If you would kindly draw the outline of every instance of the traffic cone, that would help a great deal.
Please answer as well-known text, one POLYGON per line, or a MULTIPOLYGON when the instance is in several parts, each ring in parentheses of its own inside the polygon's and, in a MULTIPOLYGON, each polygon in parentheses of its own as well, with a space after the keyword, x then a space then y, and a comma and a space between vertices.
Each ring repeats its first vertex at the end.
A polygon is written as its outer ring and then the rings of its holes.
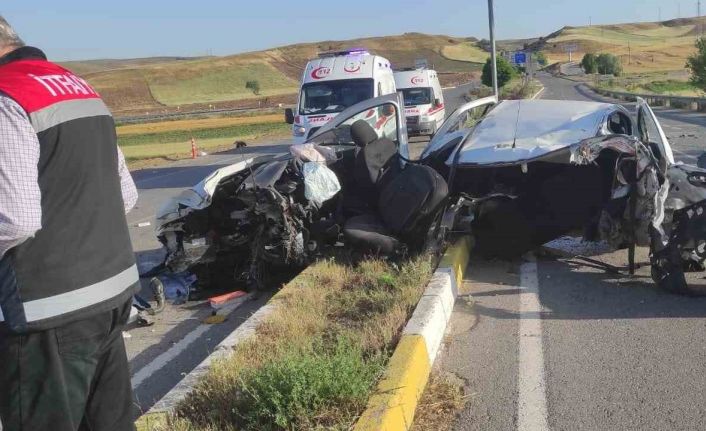
POLYGON ((196 159, 197 157, 197 148, 196 143, 194 138, 192 136, 191 141, 191 147, 192 159, 196 159))

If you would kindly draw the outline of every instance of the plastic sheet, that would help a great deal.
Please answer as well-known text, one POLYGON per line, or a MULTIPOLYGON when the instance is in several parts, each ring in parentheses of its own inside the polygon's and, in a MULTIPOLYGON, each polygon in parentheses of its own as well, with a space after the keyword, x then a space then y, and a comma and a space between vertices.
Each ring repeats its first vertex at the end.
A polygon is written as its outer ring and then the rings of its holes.
POLYGON ((306 144, 292 145, 290 149, 291 154, 305 161, 313 162, 328 163, 335 162, 337 159, 335 151, 330 148, 311 143, 306 144))
POLYGON ((335 196, 340 191, 341 187, 338 179, 335 173, 324 164, 313 162, 306 162, 303 167, 305 191, 305 197, 316 204, 319 205, 335 196))

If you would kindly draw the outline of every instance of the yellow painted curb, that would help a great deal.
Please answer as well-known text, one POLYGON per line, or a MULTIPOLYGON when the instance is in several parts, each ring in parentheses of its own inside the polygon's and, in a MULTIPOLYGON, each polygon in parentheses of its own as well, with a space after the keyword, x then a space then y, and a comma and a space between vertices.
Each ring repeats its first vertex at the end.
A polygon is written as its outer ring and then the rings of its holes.
POLYGON ((439 265, 439 268, 452 268, 452 269, 456 278, 457 287, 461 285, 464 277, 464 272, 466 268, 469 258, 471 246, 471 241, 470 237, 462 237, 452 246, 447 249, 439 265))
POLYGON ((425 387, 431 368, 429 361, 425 342, 423 337, 419 335, 408 335, 402 337, 390 361, 386 373, 378 386, 376 393, 369 401, 368 407, 357 423, 355 429, 357 431, 406 431, 411 427, 416 407, 425 387))
MULTIPOLYGON (((370 399, 366 409, 356 424, 353 431, 408 431, 412 425, 416 408, 429 378, 432 364, 429 359, 427 343, 422 335, 403 335, 389 363, 385 374, 379 384, 374 395, 370 399)), ((468 262, 471 246, 470 238, 464 237, 448 248, 441 261, 438 269, 451 269, 458 287, 462 283, 465 269, 468 262)))

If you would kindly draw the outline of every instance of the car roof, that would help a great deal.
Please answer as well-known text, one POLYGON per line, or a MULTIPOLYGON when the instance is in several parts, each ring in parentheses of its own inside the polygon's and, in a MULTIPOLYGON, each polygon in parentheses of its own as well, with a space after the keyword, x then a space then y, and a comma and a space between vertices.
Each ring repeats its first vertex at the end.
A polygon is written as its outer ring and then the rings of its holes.
POLYGON ((535 100, 509 100, 502 102, 489 112, 475 128, 463 146, 458 160, 460 164, 481 164, 515 163, 533 159, 575 144, 585 139, 594 137, 598 135, 603 122, 607 115, 622 108, 615 104, 575 101, 535 100))

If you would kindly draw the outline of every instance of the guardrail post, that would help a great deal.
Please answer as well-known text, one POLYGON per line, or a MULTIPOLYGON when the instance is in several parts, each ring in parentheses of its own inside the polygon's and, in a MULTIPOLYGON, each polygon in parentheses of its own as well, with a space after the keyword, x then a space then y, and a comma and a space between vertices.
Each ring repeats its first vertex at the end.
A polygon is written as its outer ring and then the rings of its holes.
POLYGON ((690 108, 692 110, 697 111, 699 110, 699 106, 698 102, 694 102, 696 101, 692 102, 691 101, 690 108))
POLYGON ((667 107, 671 107, 671 102, 669 98, 664 98, 664 106, 667 107))

